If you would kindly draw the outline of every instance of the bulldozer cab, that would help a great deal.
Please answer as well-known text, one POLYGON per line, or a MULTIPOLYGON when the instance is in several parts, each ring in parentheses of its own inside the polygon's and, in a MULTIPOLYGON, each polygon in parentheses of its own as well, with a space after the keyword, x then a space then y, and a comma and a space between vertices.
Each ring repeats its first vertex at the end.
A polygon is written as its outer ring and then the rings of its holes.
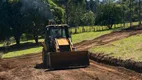
POLYGON ((70 37, 68 29, 68 25, 50 25, 46 27, 47 32, 46 30, 47 34, 46 36, 50 38, 50 37, 55 38, 69 38, 70 37))
POLYGON ((71 50, 70 47, 71 42, 70 39, 70 35, 68 29, 68 25, 64 25, 66 24, 62 25, 48 25, 46 28, 46 37, 45 41, 47 46, 48 46, 50 53, 51 51, 54 52, 69 51, 71 50), (64 46, 64 50, 60 49, 60 51, 56 49, 59 47, 61 48, 62 47, 63 48, 64 46), (65 49, 65 47, 67 48, 69 49, 65 49))

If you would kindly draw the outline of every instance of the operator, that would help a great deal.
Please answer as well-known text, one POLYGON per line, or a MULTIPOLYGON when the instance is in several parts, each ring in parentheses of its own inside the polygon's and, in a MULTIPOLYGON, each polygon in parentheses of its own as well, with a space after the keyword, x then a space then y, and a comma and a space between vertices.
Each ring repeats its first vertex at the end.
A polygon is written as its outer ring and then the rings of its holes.
POLYGON ((58 30, 56 32, 55 30, 56 36, 56 38, 60 38, 61 36, 61 35, 58 30))

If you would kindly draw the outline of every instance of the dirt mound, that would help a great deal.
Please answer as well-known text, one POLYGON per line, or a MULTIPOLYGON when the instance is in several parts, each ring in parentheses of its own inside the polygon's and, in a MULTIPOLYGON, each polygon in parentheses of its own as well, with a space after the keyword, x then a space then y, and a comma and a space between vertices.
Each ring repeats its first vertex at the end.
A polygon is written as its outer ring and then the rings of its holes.
POLYGON ((103 53, 96 54, 90 53, 89 56, 91 60, 92 60, 106 64, 112 65, 115 66, 120 66, 124 67, 128 69, 134 70, 138 72, 142 72, 142 62, 136 62, 130 59, 126 60, 123 60, 119 58, 109 57, 108 55, 104 55, 103 53))
MULTIPOLYGON (((42 60, 41 53, 36 53, 38 54, 33 54, 24 56, 7 59, 4 59, 0 60, 0 80, 61 80, 59 79, 64 80, 141 80, 142 78, 140 74, 133 71, 118 67, 114 67, 98 63, 94 62, 95 61, 90 61, 90 66, 86 68, 72 69, 59 70, 51 71, 47 69, 40 68, 40 66, 36 66, 42 63, 42 60)), ((93 46, 102 45, 110 42, 128 37, 132 35, 138 34, 142 33, 142 31, 140 30, 136 30, 134 31, 120 31, 109 33, 111 34, 104 35, 93 40, 86 41, 76 44, 75 47, 77 47, 77 50, 87 50, 93 46)), ((113 63, 117 60, 114 59, 112 63, 113 63)), ((101 60, 103 59, 102 57, 101 60)))

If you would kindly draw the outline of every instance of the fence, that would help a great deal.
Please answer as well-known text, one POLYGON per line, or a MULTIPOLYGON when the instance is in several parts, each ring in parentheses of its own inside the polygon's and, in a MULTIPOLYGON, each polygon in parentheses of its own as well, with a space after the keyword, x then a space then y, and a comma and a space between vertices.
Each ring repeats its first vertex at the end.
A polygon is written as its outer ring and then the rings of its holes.
MULTIPOLYGON (((109 30, 107 26, 81 26, 74 28, 70 28, 70 33, 72 34, 76 34, 86 32, 91 32, 100 31, 109 30)), ((122 29, 130 27, 130 23, 125 23, 125 27, 124 24, 114 24, 112 27, 112 31, 113 29, 122 28, 122 29)), ((134 27, 135 26, 139 24, 139 22, 134 22, 132 23, 134 27)))

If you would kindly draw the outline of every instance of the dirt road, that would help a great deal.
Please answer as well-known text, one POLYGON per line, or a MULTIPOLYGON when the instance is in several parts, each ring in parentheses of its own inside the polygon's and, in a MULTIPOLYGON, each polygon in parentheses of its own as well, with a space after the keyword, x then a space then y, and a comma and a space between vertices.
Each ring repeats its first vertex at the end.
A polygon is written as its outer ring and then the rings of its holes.
MULTIPOLYGON (((0 80, 142 80, 142 78, 141 74, 136 72, 119 67, 117 67, 106 65, 99 63, 93 62, 95 61, 90 60, 90 66, 86 68, 71 69, 61 70, 51 71, 47 69, 43 69, 42 65, 41 54, 42 53, 36 53, 38 54, 33 54, 19 57, 8 59, 4 59, 0 60, 0 80)), ((118 32, 114 32, 100 37, 93 40, 85 41, 82 42, 75 45, 77 48, 77 50, 86 50, 92 47, 93 46, 101 45, 117 40, 131 36, 137 34, 142 33, 142 31, 122 31, 118 32)))

